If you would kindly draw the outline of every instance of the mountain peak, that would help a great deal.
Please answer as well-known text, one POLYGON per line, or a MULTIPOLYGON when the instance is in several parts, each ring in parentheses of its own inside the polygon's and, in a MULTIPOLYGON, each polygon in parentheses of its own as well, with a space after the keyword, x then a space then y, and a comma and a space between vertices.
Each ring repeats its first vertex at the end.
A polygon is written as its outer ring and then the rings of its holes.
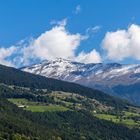
MULTIPOLYGON (((96 64, 94 63, 86 64, 77 62, 73 62, 73 61, 61 58, 57 58, 53 60, 46 60, 41 63, 26 67, 21 70, 32 73, 51 78, 53 78, 70 82, 74 82, 79 84, 93 88, 96 88, 104 91, 108 93, 116 94, 116 91, 114 87, 122 85, 124 86, 128 86, 135 83, 140 82, 140 65, 138 64, 130 64, 125 65, 116 63, 111 63, 107 64, 101 63, 96 64)), ((117 92, 117 94, 121 95, 121 94, 117 92)))

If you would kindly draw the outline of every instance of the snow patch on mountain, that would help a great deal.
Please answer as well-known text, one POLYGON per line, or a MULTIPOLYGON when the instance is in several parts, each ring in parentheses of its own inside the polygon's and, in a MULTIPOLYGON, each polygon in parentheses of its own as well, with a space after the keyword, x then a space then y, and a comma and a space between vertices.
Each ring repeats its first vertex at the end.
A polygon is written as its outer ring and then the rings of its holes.
POLYGON ((51 78, 54 78, 71 82, 75 82, 80 84, 92 87, 94 87, 97 85, 111 86, 118 85, 122 84, 127 85, 134 83, 140 80, 140 76, 133 76, 131 75, 138 74, 140 75, 140 65, 138 64, 122 65, 117 63, 113 63, 105 64, 101 63, 93 64, 95 63, 87 64, 81 63, 68 60, 60 58, 59 58, 52 60, 48 60, 44 61, 41 63, 26 67, 21 70, 28 72, 40 75, 51 78))

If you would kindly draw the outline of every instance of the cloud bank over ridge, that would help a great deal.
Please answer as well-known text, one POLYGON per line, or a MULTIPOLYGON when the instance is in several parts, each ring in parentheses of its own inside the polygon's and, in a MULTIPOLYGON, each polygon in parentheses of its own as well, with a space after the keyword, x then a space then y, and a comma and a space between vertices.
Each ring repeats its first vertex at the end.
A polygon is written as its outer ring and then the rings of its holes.
POLYGON ((67 19, 65 17, 65 19, 61 21, 57 21, 53 20, 50 24, 54 25, 51 29, 46 31, 40 35, 36 38, 31 38, 27 40, 21 40, 17 45, 13 45, 9 47, 0 47, 0 64, 3 64, 8 66, 12 66, 19 67, 28 65, 41 61, 48 59, 48 60, 58 58, 62 58, 80 62, 85 63, 99 63, 104 61, 104 59, 106 60, 117 61, 123 61, 124 59, 131 58, 136 60, 140 60, 140 26, 135 24, 130 25, 127 29, 120 29, 113 32, 107 32, 104 37, 101 43, 102 52, 98 52, 94 47, 90 52, 86 52, 83 50, 77 53, 77 51, 80 47, 82 41, 86 41, 90 36, 91 33, 96 33, 100 30, 101 26, 96 26, 91 28, 87 28, 86 32, 86 36, 79 33, 70 33, 66 28, 67 23, 67 19), (100 53, 105 54, 104 58, 100 53))
POLYGON ((53 59, 57 57, 59 57, 72 60, 81 62, 86 63, 97 63, 101 62, 101 57, 99 53, 94 49, 89 52, 88 53, 83 51, 79 53, 76 55, 77 50, 80 46, 81 42, 88 39, 88 35, 82 35, 79 33, 72 34, 68 31, 66 29, 67 20, 65 18, 63 21, 57 22, 53 22, 53 24, 57 24, 49 30, 43 33, 37 38, 33 38, 28 41, 28 43, 24 43, 24 42, 16 46, 14 46, 7 48, 0 48, 0 63, 3 64, 10 66, 14 66, 18 67, 20 66, 29 65, 37 60, 41 61, 47 59, 53 59), (9 62, 9 58, 11 58, 10 60, 9 62))

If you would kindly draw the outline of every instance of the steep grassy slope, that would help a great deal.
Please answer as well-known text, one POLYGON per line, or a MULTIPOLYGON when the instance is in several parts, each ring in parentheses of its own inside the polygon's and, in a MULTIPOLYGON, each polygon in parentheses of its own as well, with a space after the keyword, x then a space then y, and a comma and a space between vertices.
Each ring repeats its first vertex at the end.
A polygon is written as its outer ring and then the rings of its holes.
POLYGON ((1 65, 0 66, 0 83, 4 83, 10 85, 14 85, 24 87, 34 88, 39 89, 46 89, 49 91, 53 90, 54 91, 63 91, 67 92, 76 93, 86 97, 93 98, 105 104, 119 108, 129 105, 129 103, 120 99, 116 98, 113 97, 103 93, 103 92, 85 87, 77 84, 71 83, 66 82, 53 79, 47 78, 40 76, 24 72, 21 71, 14 68, 8 67, 1 65))

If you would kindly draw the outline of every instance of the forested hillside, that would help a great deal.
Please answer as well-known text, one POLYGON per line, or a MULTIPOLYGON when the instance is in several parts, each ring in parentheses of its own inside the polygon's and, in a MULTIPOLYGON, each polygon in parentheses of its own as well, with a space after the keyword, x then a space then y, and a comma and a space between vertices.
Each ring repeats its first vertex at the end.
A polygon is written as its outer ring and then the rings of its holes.
POLYGON ((28 87, 34 89, 34 88, 39 89, 46 89, 49 91, 62 91, 66 92, 77 93, 83 96, 87 96, 87 97, 96 99, 102 102, 102 103, 117 107, 124 107, 129 103, 118 98, 115 98, 100 91, 92 89, 76 84, 62 81, 54 79, 48 78, 47 78, 40 76, 21 71, 14 68, 8 67, 1 65, 0 66, 0 83, 4 83, 10 85, 14 85, 24 87, 28 87))
POLYGON ((40 139, 45 140, 52 139, 61 140, 59 139, 76 140, 81 139, 106 140, 110 140, 108 139, 115 140, 117 139, 122 140, 120 139, 127 140, 139 140, 140 134, 140 130, 136 129, 130 129, 122 125, 118 125, 111 122, 109 122, 97 119, 93 117, 89 114, 86 112, 67 111, 65 112, 54 112, 38 113, 34 113, 23 111, 24 110, 18 108, 14 105, 13 105, 4 99, 1 98, 0 101, 0 139, 13 140, 17 140, 22 139, 20 140, 40 139))
POLYGON ((126 101, 107 95, 99 91, 84 87, 76 84, 64 82, 58 80, 50 79, 44 77, 38 76, 31 74, 12 68, 6 67, 1 65, 0 68, 0 139, 3 140, 110 140, 139 140, 140 134, 140 109, 137 107, 132 105, 126 101))

